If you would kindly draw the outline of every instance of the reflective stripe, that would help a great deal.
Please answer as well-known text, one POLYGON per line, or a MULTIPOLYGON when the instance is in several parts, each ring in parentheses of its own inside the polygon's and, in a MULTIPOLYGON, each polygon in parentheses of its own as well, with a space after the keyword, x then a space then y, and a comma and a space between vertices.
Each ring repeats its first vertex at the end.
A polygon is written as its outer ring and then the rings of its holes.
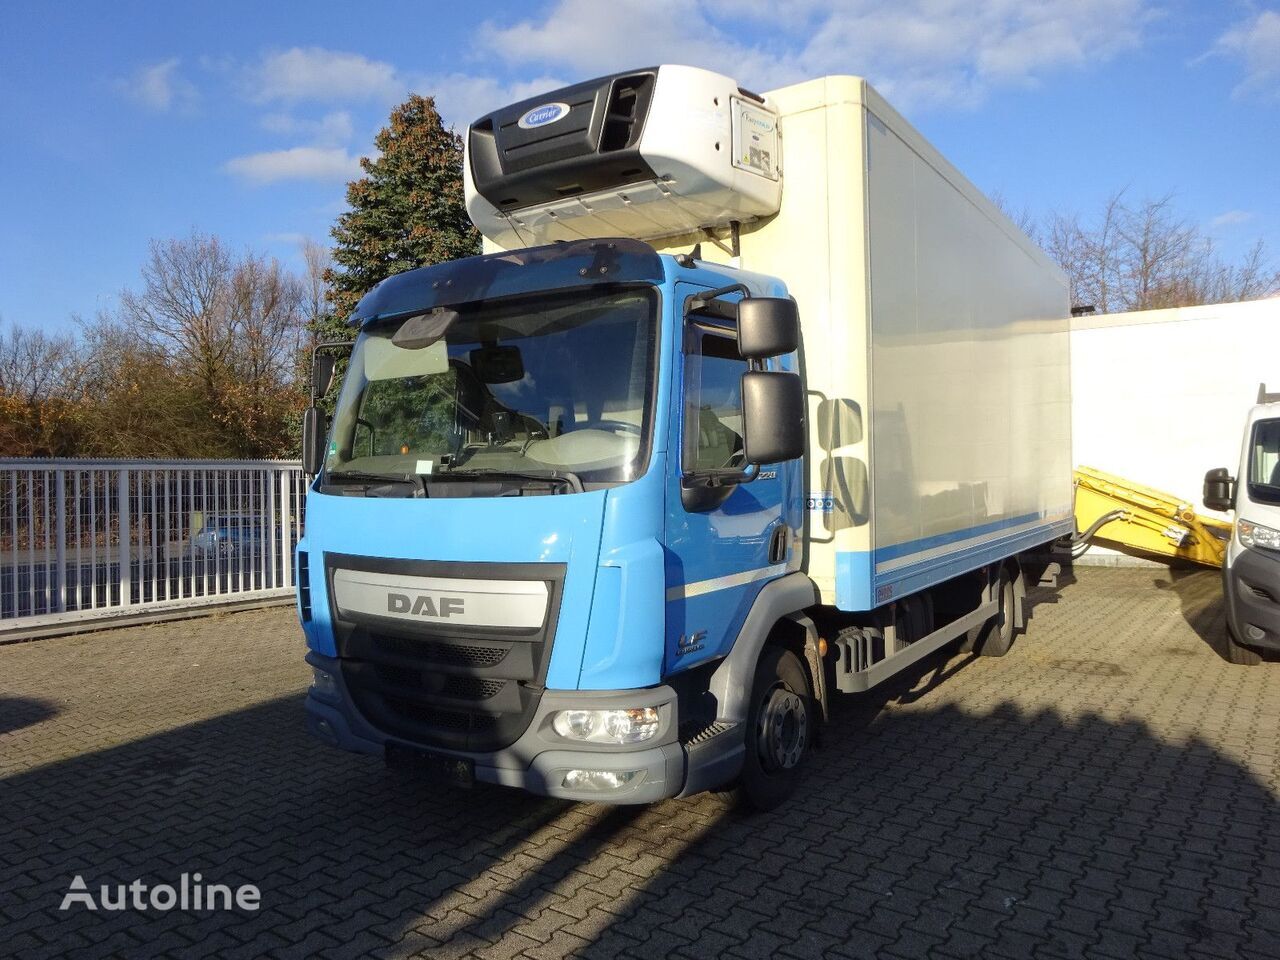
POLYGON ((889 560, 875 563, 876 576, 896 571, 955 553, 956 554, 990 543, 1017 535, 1037 527, 1050 525, 1069 515, 1071 510, 1059 507, 1059 511, 1047 515, 1041 515, 1027 522, 997 529, 985 534, 945 543, 935 547, 908 554, 889 560))
POLYGON ((760 580, 780 575, 786 572, 788 566, 784 563, 693 583, 670 587, 666 592, 667 601, 688 599, 721 590, 745 585, 760 580))

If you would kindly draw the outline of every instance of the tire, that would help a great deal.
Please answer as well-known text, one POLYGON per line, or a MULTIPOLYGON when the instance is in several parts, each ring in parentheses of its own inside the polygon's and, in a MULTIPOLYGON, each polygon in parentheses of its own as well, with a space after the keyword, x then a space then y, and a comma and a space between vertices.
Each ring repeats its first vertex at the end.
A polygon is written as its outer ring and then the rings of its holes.
POLYGON ((770 811, 791 796, 802 778, 812 747, 817 719, 809 676, 802 661, 788 649, 769 645, 762 653, 755 672, 746 725, 746 753, 739 779, 730 793, 734 804, 757 811, 770 811))
POLYGON ((1229 623, 1226 623, 1220 653, 1227 662, 1235 665, 1248 666, 1255 666, 1260 664, 1263 659, 1262 654, 1255 649, 1240 643, 1237 639, 1229 623))
POLYGON ((1007 566, 1001 566, 996 590, 999 602, 997 613, 979 628, 972 644, 972 650, 980 656, 991 657, 1004 657, 1012 647, 1014 636, 1014 618, 1015 596, 1014 583, 1007 566))

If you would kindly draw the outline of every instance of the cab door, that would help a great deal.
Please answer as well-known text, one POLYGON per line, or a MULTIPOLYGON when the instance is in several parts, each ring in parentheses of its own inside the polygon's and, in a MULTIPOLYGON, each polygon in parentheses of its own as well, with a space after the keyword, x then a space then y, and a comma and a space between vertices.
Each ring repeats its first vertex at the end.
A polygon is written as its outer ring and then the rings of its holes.
MULTIPOLYGON (((678 467, 669 474, 665 528, 666 568, 666 643, 665 670, 668 674, 728 653, 762 585, 784 572, 791 539, 782 522, 783 472, 771 467, 750 471, 754 479, 711 486, 705 482, 708 472, 744 468, 740 380, 749 364, 739 356, 732 322, 694 315, 685 320, 669 446, 678 467)), ((693 284, 677 283, 677 308, 681 310, 688 297, 704 290, 693 284)))

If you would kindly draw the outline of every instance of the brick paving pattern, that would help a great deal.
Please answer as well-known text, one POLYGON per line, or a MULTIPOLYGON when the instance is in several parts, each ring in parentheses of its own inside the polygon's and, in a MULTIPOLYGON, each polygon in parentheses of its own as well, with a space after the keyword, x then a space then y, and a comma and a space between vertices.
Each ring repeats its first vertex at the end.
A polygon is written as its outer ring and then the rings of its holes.
POLYGON ((303 735, 301 702, 306 682, 300 635, 287 608, 0 647, 0 953, 14 956, 331 957, 919 957, 1280 958, 1280 664, 1230 667, 1211 648, 1223 625, 1215 573, 1083 569, 1056 594, 1038 590, 1030 630, 1001 661, 937 656, 903 681, 860 700, 841 697, 803 792, 773 815, 744 817, 712 795, 640 809, 577 805, 490 788, 447 792, 392 775, 379 760, 333 751, 303 735), (104 883, 176 883, 182 871, 201 872, 206 883, 257 884, 263 901, 258 912, 58 911, 72 877, 81 874, 92 892, 104 883))

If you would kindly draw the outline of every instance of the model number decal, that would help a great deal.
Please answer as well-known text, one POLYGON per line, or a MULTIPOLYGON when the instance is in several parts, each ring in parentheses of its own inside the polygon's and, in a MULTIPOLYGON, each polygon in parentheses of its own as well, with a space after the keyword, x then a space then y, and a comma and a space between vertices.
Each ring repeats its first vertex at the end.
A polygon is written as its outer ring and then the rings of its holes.
POLYGON ((707 636, 707 630, 700 630, 688 635, 682 635, 679 639, 677 645, 677 656, 683 656, 703 649, 705 640, 707 636))

